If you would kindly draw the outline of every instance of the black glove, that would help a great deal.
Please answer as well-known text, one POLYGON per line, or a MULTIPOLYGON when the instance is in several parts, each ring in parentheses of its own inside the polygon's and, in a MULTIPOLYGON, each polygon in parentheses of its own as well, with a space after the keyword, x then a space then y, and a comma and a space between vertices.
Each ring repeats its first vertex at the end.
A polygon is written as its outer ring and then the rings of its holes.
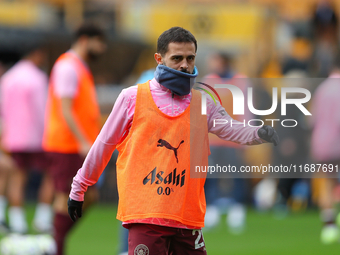
POLYGON ((67 203, 68 205, 68 213, 74 223, 78 217, 79 219, 82 215, 82 211, 83 201, 76 201, 69 198, 67 203))
POLYGON ((273 127, 266 125, 262 127, 258 130, 258 133, 259 137, 268 142, 270 142, 274 144, 274 146, 277 146, 279 143, 280 142, 279 137, 277 133, 273 127))

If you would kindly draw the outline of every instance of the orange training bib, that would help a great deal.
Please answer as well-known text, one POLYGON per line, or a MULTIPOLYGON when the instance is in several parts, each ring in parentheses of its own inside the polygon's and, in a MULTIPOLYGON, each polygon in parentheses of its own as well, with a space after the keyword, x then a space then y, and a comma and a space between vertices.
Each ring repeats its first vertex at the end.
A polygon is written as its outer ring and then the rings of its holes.
MULTIPOLYGON (((82 62, 70 53, 65 53, 58 58, 57 62, 61 60, 68 59, 68 61, 72 61, 76 68, 78 80, 78 92, 73 100, 72 111, 75 120, 83 133, 90 143, 94 142, 100 130, 100 112, 96 97, 96 93, 92 75, 82 62)), ((79 153, 79 145, 76 138, 69 128, 61 112, 61 99, 55 94, 53 82, 50 82, 48 96, 45 120, 45 128, 43 140, 43 148, 47 151, 63 153, 79 153)))
POLYGON ((182 224, 200 227, 204 227, 204 217, 206 208, 204 190, 205 178, 190 178, 190 163, 203 166, 208 164, 209 148, 207 118, 200 114, 201 93, 193 90, 191 102, 188 108, 180 115, 173 117, 166 115, 158 109, 153 99, 147 82, 138 85, 138 89, 135 110, 132 126, 128 135, 117 147, 119 154, 117 165, 117 176, 119 199, 117 218, 122 221, 147 218, 160 218, 171 219, 181 222, 182 224), (190 136, 196 138, 190 140, 190 136))

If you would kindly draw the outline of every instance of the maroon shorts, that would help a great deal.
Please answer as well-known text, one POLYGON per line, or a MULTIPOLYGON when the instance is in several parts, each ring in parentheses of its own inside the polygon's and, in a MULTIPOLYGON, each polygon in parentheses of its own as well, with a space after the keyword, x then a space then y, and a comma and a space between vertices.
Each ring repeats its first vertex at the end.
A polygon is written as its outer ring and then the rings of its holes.
POLYGON ((50 165, 49 170, 53 179, 54 185, 57 192, 69 193, 71 189, 71 186, 73 179, 77 172, 82 166, 84 158, 79 155, 75 153, 71 154, 48 152, 47 154, 49 159, 50 165))
POLYGON ((11 155, 12 158, 18 167, 22 170, 26 171, 31 170, 46 171, 49 167, 49 161, 47 156, 45 152, 12 152, 11 155))
POLYGON ((203 237, 202 230, 194 230, 166 227, 149 224, 143 224, 133 223, 129 228, 129 246, 128 255, 140 255, 138 254, 148 255, 206 255, 207 254, 203 237))

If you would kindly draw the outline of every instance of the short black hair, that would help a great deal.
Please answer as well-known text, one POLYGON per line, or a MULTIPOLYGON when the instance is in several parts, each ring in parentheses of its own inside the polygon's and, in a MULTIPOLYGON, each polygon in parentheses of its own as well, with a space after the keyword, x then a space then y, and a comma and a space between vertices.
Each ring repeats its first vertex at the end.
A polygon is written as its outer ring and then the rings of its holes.
POLYGON ((190 42, 194 43, 195 47, 195 52, 197 52, 197 42, 195 38, 190 31, 187 30, 181 27, 173 27, 163 32, 159 37, 157 43, 157 53, 159 53, 163 55, 168 51, 168 47, 169 43, 174 42, 190 42))
POLYGON ((83 23, 76 31, 74 37, 75 41, 77 40, 84 35, 90 37, 99 37, 103 40, 105 40, 105 34, 102 28, 96 24, 87 22, 88 23, 83 23))
POLYGON ((21 52, 23 56, 26 56, 36 51, 42 50, 43 51, 47 49, 48 42, 46 38, 41 35, 36 35, 31 37, 35 39, 29 40, 27 40, 21 44, 21 52))
POLYGON ((232 62, 233 58, 231 54, 224 52, 218 52, 217 55, 221 58, 225 65, 228 65, 232 62))

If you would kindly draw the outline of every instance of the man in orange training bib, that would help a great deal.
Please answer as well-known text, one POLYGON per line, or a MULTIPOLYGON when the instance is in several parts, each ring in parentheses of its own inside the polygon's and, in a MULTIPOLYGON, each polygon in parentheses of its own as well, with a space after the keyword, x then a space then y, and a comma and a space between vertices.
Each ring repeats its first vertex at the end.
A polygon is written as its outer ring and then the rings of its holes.
POLYGON ((213 119, 222 118, 231 121, 230 117, 220 104, 215 105, 212 99, 207 101, 207 115, 201 115, 201 93, 191 89, 198 74, 195 64, 197 45, 195 37, 188 31, 179 27, 173 27, 161 34, 158 41, 155 59, 158 64, 153 80, 124 89, 119 96, 108 119, 73 181, 68 206, 69 215, 74 221, 81 216, 84 194, 88 187, 96 183, 116 147, 119 152, 117 163, 117 176, 119 199, 117 218, 123 222, 123 226, 129 229, 129 255, 140 254, 207 254, 201 229, 204 225, 205 206, 204 186, 205 178, 190 178, 190 164, 204 166, 208 164, 209 145, 207 132, 211 132, 223 139, 243 144, 260 144, 267 141, 278 144, 278 137, 274 129, 267 126, 260 128, 219 125, 214 127, 213 119))
POLYGON ((67 208, 66 203, 70 190, 73 177, 81 166, 92 144, 96 138, 100 130, 100 116, 99 107, 96 98, 96 93, 92 74, 88 66, 89 62, 103 53, 106 48, 103 31, 94 24, 86 23, 79 28, 76 33, 74 42, 70 50, 60 56, 55 63, 51 72, 45 120, 45 126, 43 142, 43 147, 48 153, 51 163, 50 169, 56 192, 54 206, 55 211, 54 226, 54 236, 57 246, 57 255, 63 255, 64 240, 67 234, 73 225, 67 214, 67 208))

